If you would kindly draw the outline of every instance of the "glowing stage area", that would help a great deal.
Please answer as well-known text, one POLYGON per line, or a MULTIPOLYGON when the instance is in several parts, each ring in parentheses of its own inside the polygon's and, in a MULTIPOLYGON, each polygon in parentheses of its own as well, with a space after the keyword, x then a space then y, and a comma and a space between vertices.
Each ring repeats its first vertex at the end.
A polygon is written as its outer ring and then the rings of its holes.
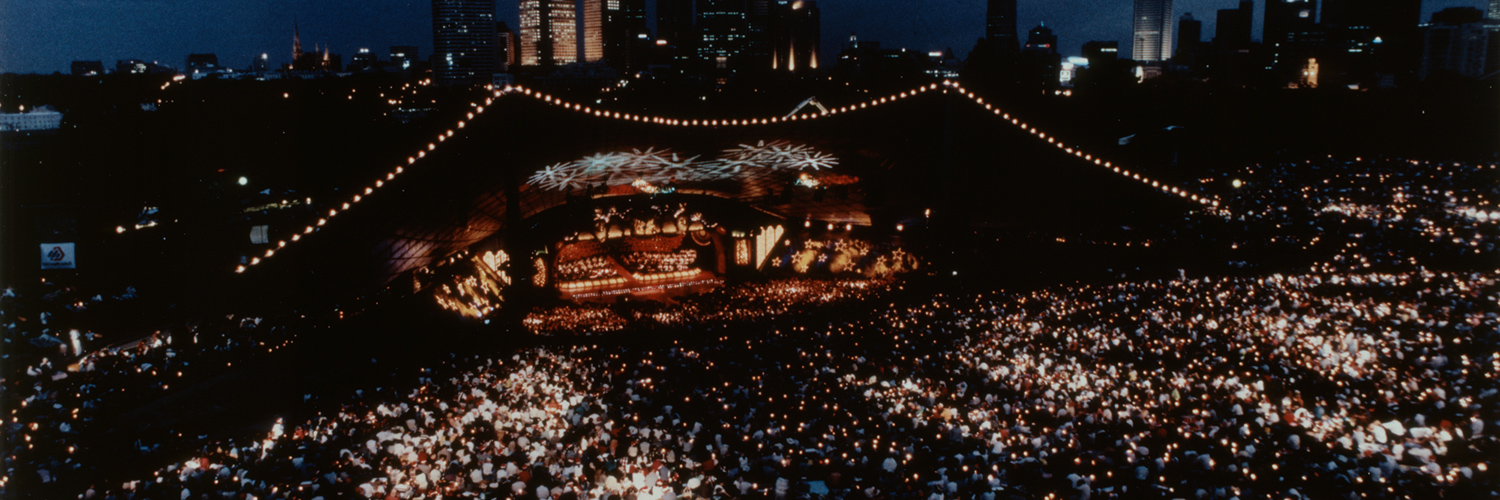
POLYGON ((550 266, 553 283, 563 297, 575 300, 608 300, 620 295, 660 297, 705 291, 723 283, 721 277, 725 271, 725 229, 718 224, 689 215, 686 202, 674 206, 652 205, 643 209, 622 213, 615 207, 595 208, 594 229, 575 233, 555 246, 555 257, 550 266))
MULTIPOLYGON (((561 299, 582 302, 614 302, 623 298, 664 300, 709 291, 725 284, 730 275, 747 276, 762 268, 788 235, 786 219, 797 218, 809 228, 812 220, 843 232, 870 225, 871 212, 862 179, 833 152, 803 142, 787 140, 752 140, 715 148, 699 146, 689 150, 658 147, 607 150, 540 167, 525 176, 515 192, 526 236, 503 231, 472 242, 445 261, 412 270, 415 290, 432 290, 443 307, 471 317, 485 317, 498 307, 504 289, 512 284, 511 275, 527 275, 531 286, 555 293, 561 299), (527 258, 511 263, 513 256, 525 254, 527 258)), ((485 195, 478 210, 504 214, 508 197, 503 188, 485 195)), ((772 266, 786 266, 787 258, 782 258, 772 266)))

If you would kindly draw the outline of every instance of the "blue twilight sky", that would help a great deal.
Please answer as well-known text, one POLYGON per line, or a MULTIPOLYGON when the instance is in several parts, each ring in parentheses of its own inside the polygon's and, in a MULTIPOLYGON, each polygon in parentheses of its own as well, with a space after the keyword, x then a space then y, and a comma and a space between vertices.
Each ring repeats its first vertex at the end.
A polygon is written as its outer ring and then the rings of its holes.
MULTIPOLYGON (((432 43, 430 1, 419 0, 0 0, 0 72, 38 73, 67 72, 72 60, 99 60, 112 69, 115 60, 137 58, 181 68, 189 52, 216 52, 222 65, 238 68, 248 67, 252 58, 266 52, 275 66, 290 60, 293 18, 298 21, 305 50, 324 44, 347 61, 358 48, 367 47, 383 57, 392 45, 417 45, 423 58, 430 56, 432 43)), ((983 33, 986 0, 820 0, 825 58, 835 55, 851 31, 865 40, 880 40, 883 46, 928 51, 952 47, 962 58, 983 33)), ((1131 0, 1018 0, 1018 28, 1022 34, 1042 21, 1056 32, 1064 55, 1076 55, 1086 40, 1119 40, 1124 55, 1129 53, 1131 0)), ((1239 0, 1175 0, 1175 15, 1191 12, 1204 23, 1205 38, 1211 38, 1216 10, 1235 7, 1239 0)), ((1425 0, 1422 21, 1426 21, 1432 12, 1457 5, 1484 8, 1487 0, 1425 0)), ((517 0, 496 0, 500 18, 516 27, 517 0)), ((1256 0, 1256 35, 1258 39, 1264 0, 1256 0)))

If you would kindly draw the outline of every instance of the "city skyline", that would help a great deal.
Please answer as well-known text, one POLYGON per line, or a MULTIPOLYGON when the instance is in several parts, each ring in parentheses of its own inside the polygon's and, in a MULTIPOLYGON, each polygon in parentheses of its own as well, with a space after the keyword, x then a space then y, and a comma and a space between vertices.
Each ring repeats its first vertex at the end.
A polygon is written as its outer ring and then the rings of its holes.
MULTIPOLYGON (((298 25, 304 46, 318 44, 336 54, 353 54, 363 47, 383 55, 390 46, 413 45, 425 55, 432 55, 431 0, 318 1, 266 0, 230 4, 210 3, 192 8, 172 9, 156 0, 62 4, 2 0, 0 10, 0 73, 67 73, 71 61, 100 61, 110 68, 116 60, 139 59, 179 68, 188 53, 215 53, 225 68, 249 68, 252 59, 266 53, 273 68, 289 62, 294 20, 298 25), (174 37, 158 36, 160 32, 176 33, 174 37)), ((823 63, 836 55, 851 32, 865 39, 918 51, 953 50, 962 58, 985 33, 987 0, 944 2, 945 9, 912 9, 908 3, 891 0, 825 0, 821 2, 823 63)), ((1130 43, 1132 0, 1066 0, 1051 2, 1023 0, 1017 2, 1017 32, 1024 32, 1043 22, 1057 34, 1062 55, 1079 55, 1082 44, 1094 40, 1130 43)), ((1239 0, 1177 0, 1173 2, 1173 22, 1187 11, 1203 22, 1206 38, 1215 32, 1214 11, 1237 6, 1239 0)), ((1489 0, 1424 0, 1421 19, 1425 23, 1433 12, 1451 7, 1489 8, 1489 0)), ((497 0, 497 18, 512 26, 521 25, 516 0, 497 0)), ((1253 36, 1260 40, 1264 0, 1256 1, 1253 36)), ((648 20, 655 35, 655 2, 648 2, 648 20)))

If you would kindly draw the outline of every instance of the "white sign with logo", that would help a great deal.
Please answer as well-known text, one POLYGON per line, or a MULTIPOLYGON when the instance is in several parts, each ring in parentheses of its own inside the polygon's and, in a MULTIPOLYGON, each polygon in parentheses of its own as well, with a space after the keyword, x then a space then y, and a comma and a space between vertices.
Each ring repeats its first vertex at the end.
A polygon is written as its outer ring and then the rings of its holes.
POLYGON ((75 243, 42 243, 40 246, 41 269, 76 269, 75 256, 75 243))

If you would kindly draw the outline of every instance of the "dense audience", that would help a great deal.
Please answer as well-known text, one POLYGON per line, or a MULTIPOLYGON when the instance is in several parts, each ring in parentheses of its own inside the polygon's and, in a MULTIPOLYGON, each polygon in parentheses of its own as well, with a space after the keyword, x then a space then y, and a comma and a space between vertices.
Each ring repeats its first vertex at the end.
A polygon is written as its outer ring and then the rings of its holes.
MULTIPOLYGON (((0 424, 6 438, 6 474, 0 477, 0 494, 14 481, 32 487, 72 483, 86 464, 73 459, 86 448, 101 419, 164 397, 172 390, 204 381, 236 363, 260 355, 270 355, 292 343, 303 324, 293 316, 272 322, 256 317, 228 316, 178 323, 114 345, 107 344, 103 335, 91 332, 80 336, 79 344, 19 342, 65 331, 78 331, 78 326, 103 322, 89 313, 111 307, 142 308, 132 288, 111 298, 96 294, 93 299, 78 300, 78 291, 65 287, 44 287, 45 294, 33 298, 8 289, 0 303, 0 322, 5 323, 6 365, 9 369, 3 379, 4 424, 0 424)), ((160 443, 141 444, 143 453, 160 449, 160 443)), ((114 331, 111 335, 131 339, 131 331, 114 331)))
POLYGON ((560 334, 589 335, 617 332, 626 329, 629 322, 608 306, 601 304, 579 304, 544 308, 529 313, 522 322, 533 334, 548 335, 560 334))
POLYGON ((637 301, 608 304, 584 304, 537 308, 523 321, 530 333, 546 336, 584 336, 624 331, 647 332, 665 327, 672 328, 694 327, 725 328, 734 325, 744 326, 788 316, 816 312, 827 306, 857 304, 875 297, 888 290, 892 283, 888 280, 841 280, 784 279, 765 282, 745 283, 668 302, 637 301))
MULTIPOLYGON (((1044 498, 1492 498, 1500 495, 1494 457, 1500 456, 1500 274, 1487 256, 1496 236, 1495 185, 1467 186, 1493 176, 1494 166, 1331 161, 1252 168, 1250 182, 1225 206, 1231 221, 1253 228, 1227 244, 1264 249, 1334 247, 1309 269, 1244 277, 1154 279, 1049 287, 1033 292, 958 294, 913 282, 797 279, 738 285, 674 302, 566 306, 533 310, 522 324, 541 335, 665 333, 665 341, 565 347, 520 347, 496 353, 456 355, 408 380, 329 397, 342 404, 313 418, 279 420, 253 435, 180 437, 192 454, 152 455, 155 443, 140 444, 157 469, 150 476, 86 484, 73 459, 79 431, 110 408, 166 391, 174 373, 285 345, 296 328, 242 317, 182 326, 95 355, 47 340, 18 355, 27 368, 5 376, 7 472, 0 489, 41 484, 84 499, 293 498, 489 498, 519 500, 673 500, 686 497, 857 500, 1044 498), (1250 240, 1267 231, 1283 231, 1271 241, 1250 240), (1328 182, 1306 182, 1311 168, 1328 182)), ((1 297, 8 341, 51 335, 71 326, 18 309, 14 292, 1 297)), ((788 252, 784 264, 811 249, 813 256, 872 251, 838 243, 788 252)), ((38 310, 61 311, 80 302, 59 296, 38 310)))
POLYGON ((1251 166, 1235 172, 1224 172, 1216 182, 1240 183, 1224 207, 1226 215, 1239 224, 1240 236, 1230 243, 1249 252, 1293 252, 1310 250, 1335 253, 1322 269, 1394 269, 1411 266, 1483 266, 1492 263, 1497 250, 1496 229, 1500 224, 1500 167, 1494 164, 1425 162, 1395 158, 1358 158, 1350 160, 1332 159, 1251 166))
POLYGON ((1500 292, 1493 273, 1346 274, 1181 280, 1056 288, 1033 293, 946 297, 844 319, 783 325, 766 334, 727 334, 655 347, 530 348, 504 357, 459 361, 420 378, 415 389, 364 394, 334 413, 302 422, 279 422, 262 439, 204 444, 204 453, 160 470, 153 481, 109 488, 124 498, 179 498, 245 493, 261 498, 426 498, 795 497, 924 499, 936 497, 1395 498, 1428 492, 1483 498, 1500 487, 1490 461, 1500 455, 1497 338, 1500 292))

